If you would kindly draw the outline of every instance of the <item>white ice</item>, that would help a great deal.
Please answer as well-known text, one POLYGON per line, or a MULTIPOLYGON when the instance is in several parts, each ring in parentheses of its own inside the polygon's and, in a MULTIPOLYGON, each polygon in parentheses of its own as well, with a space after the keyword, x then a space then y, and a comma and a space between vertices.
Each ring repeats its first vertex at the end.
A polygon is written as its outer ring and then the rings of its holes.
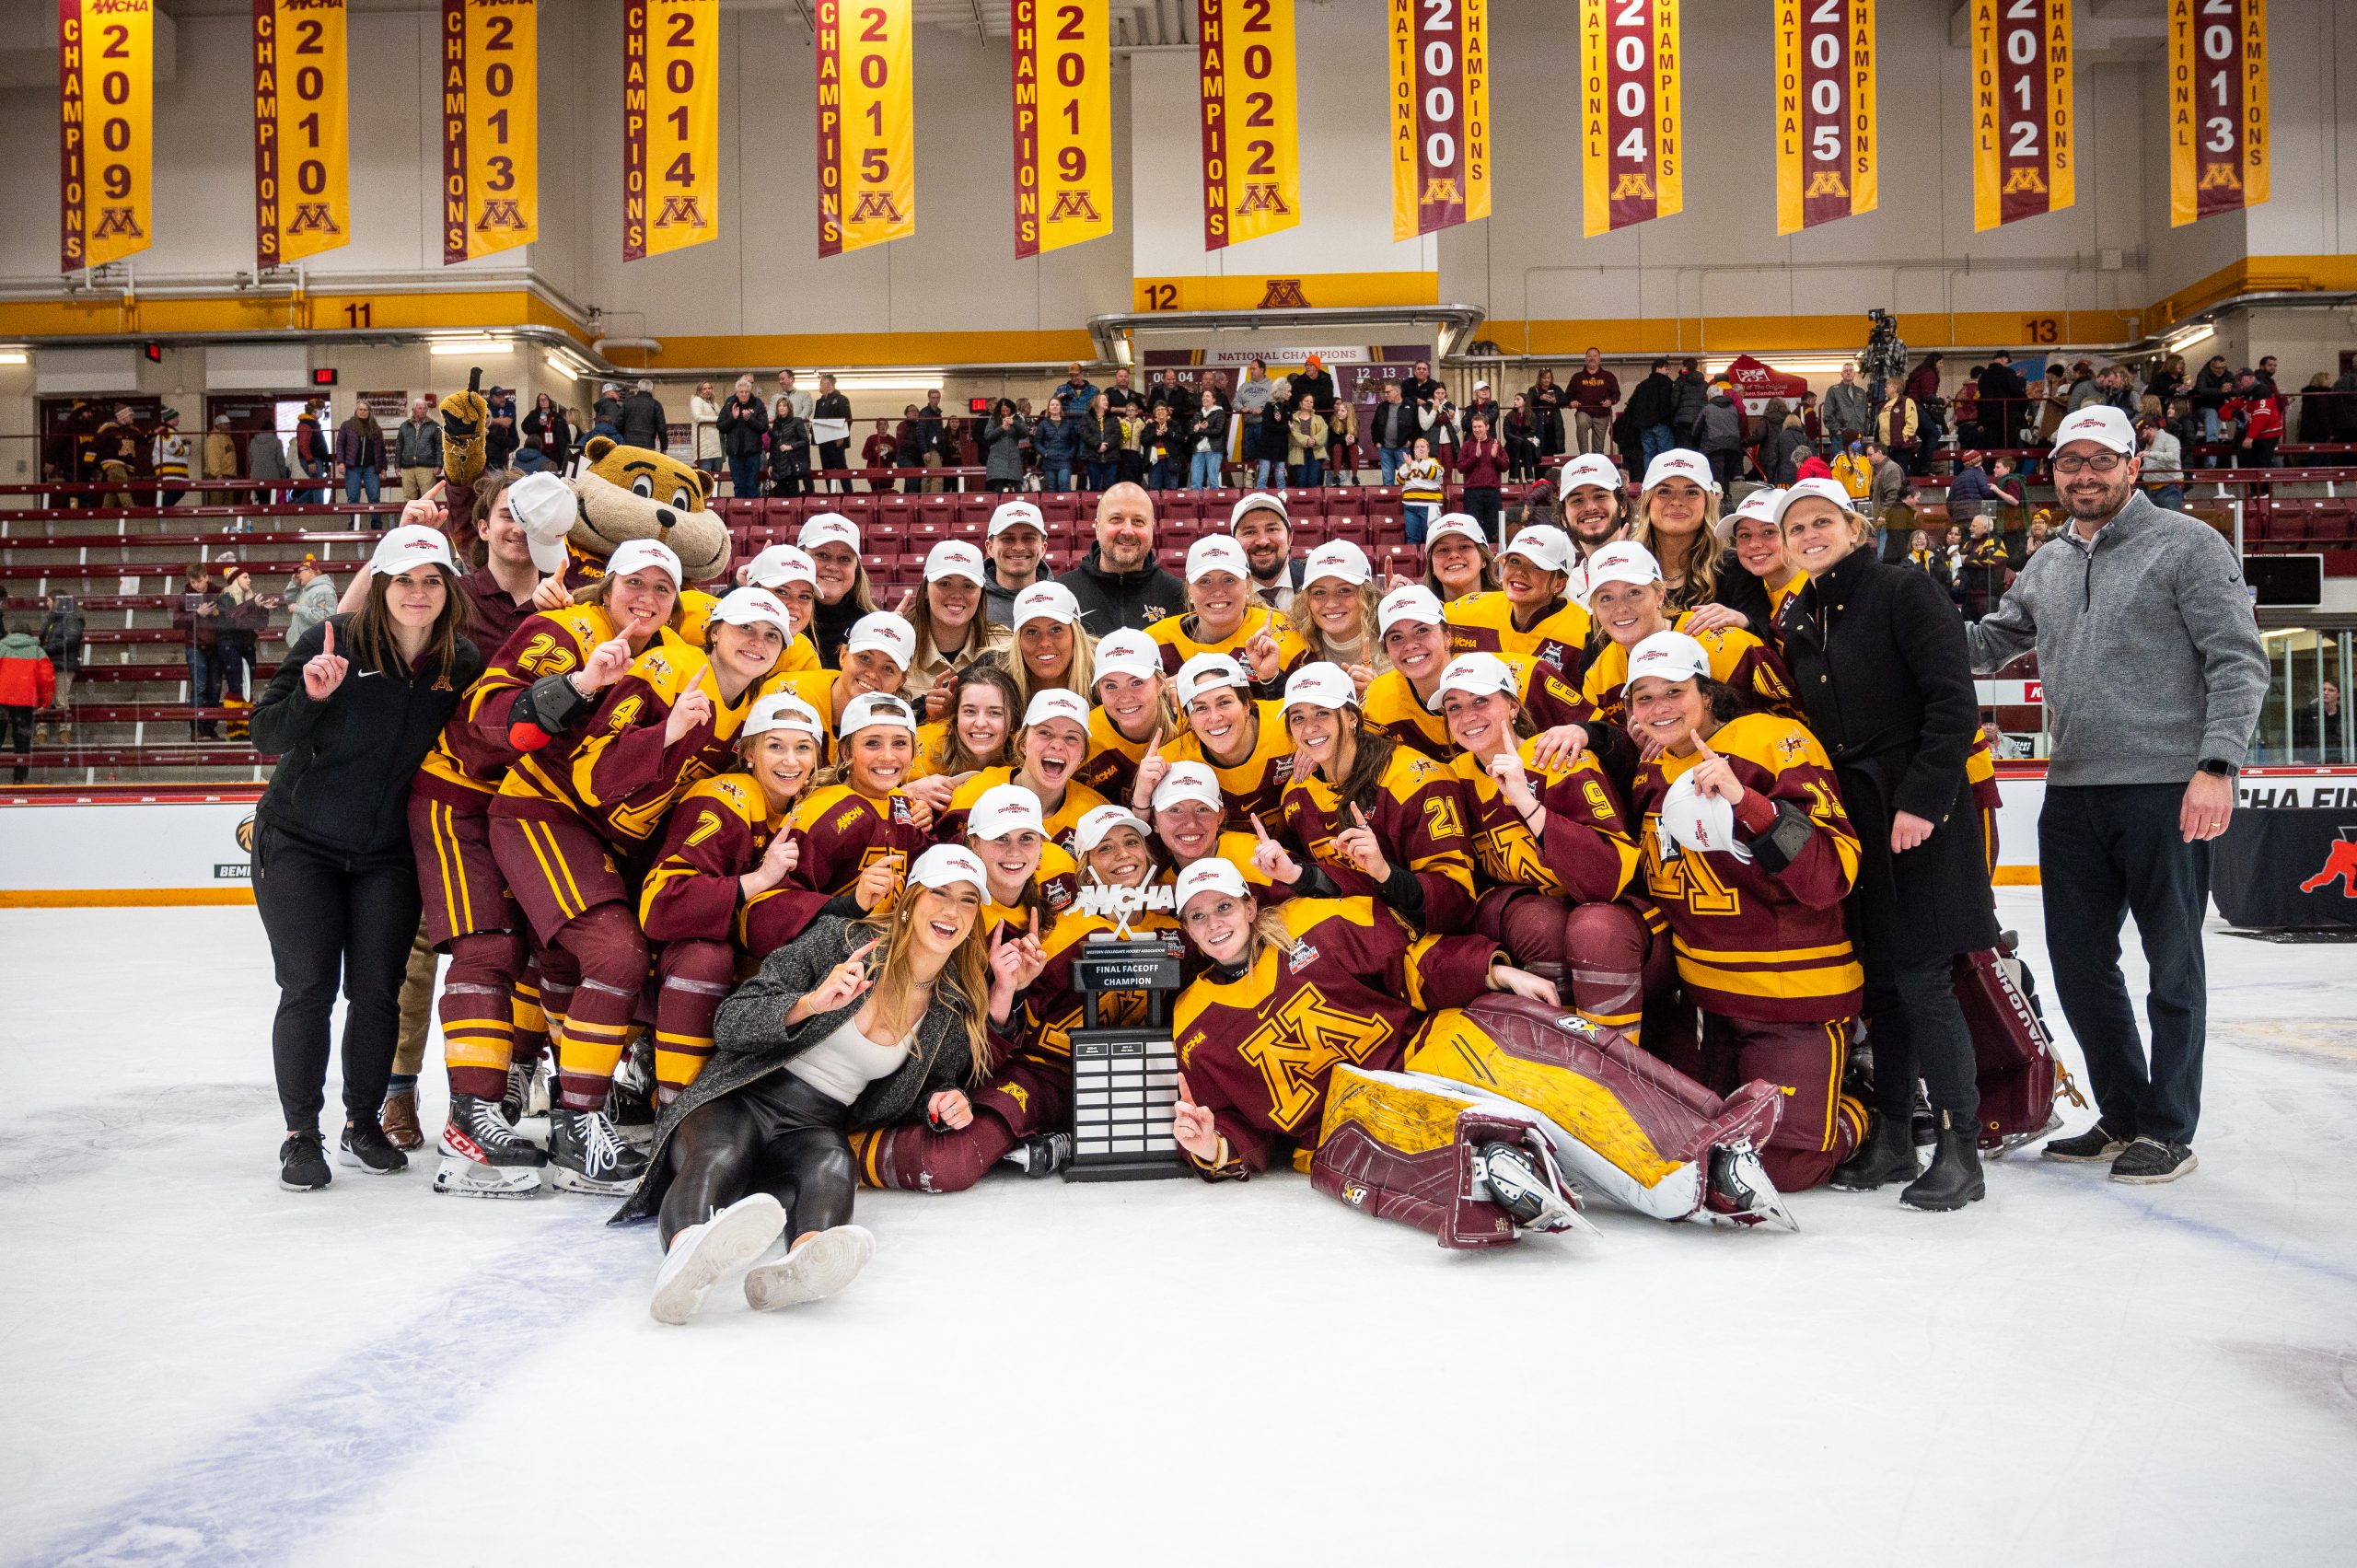
MULTIPOLYGON (((862 1194, 879 1254, 848 1295, 819 1306, 757 1317, 727 1281, 689 1328, 658 1327, 644 1307, 658 1260, 652 1230, 606 1231, 607 1201, 469 1202, 429 1192, 430 1156, 392 1179, 343 1168, 322 1194, 277 1190, 267 953, 250 909, 0 914, 10 1009, 0 1155, 0 1559, 100 1563, 544 1564, 549 1562, 1336 1563, 2326 1563, 2357 1555, 2357 1249, 2350 1129, 2357 1123, 2357 1001, 2347 947, 2270 947, 2212 931, 2210 1055, 2198 1174, 2150 1190, 2018 1154, 1991 1167, 1989 1200, 1957 1215, 1916 1215, 1886 1194, 1798 1196, 1799 1235, 1677 1228, 1598 1208, 1599 1238, 1542 1238, 1495 1255, 1462 1255, 1316 1196, 1302 1179, 1078 1187, 1004 1177, 954 1198, 862 1194)), ((2044 980, 2036 895, 2000 894, 2044 980)), ((428 1125, 441 1116, 438 1055, 425 1081, 428 1125)))

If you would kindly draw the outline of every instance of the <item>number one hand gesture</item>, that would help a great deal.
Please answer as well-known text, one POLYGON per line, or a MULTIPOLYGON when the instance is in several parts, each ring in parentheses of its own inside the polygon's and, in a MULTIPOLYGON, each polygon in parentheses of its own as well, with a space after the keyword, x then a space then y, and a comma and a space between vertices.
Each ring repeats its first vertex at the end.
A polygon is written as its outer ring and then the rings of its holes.
POLYGON ((1355 825, 1336 835, 1335 845, 1362 873, 1379 883, 1387 879, 1391 873, 1392 866, 1359 807, 1353 804, 1351 813, 1355 825))
POLYGON ((1178 1077, 1178 1098, 1174 1107, 1173 1136, 1180 1146, 1198 1160, 1207 1165, 1216 1163, 1220 1141, 1215 1125, 1213 1112, 1195 1103, 1185 1075, 1182 1072, 1178 1077))
POLYGON ((1739 806, 1745 797, 1745 787, 1737 781, 1728 762, 1713 751, 1698 734, 1695 738, 1696 749, 1703 760, 1693 771, 1694 786, 1699 794, 1725 800, 1732 806, 1739 806))
POLYGON ((314 702, 324 702, 341 686, 348 672, 348 659, 335 655, 335 626, 331 621, 324 624, 322 652, 305 662, 302 674, 307 695, 314 702))
POLYGON ((834 967, 815 989, 807 994, 803 1002, 804 1016, 812 1016, 841 1008, 864 993, 873 983, 866 971, 865 959, 881 938, 872 938, 834 967))
POLYGON ((1300 865, 1294 860, 1281 842, 1270 837, 1259 815, 1252 814, 1253 828, 1258 841, 1253 854, 1254 866, 1272 881, 1289 886, 1298 881, 1303 873, 1300 865))
POLYGON ((714 714, 711 699, 700 689, 691 688, 681 695, 666 718, 664 738, 666 747, 676 744, 699 726, 711 723, 714 714))

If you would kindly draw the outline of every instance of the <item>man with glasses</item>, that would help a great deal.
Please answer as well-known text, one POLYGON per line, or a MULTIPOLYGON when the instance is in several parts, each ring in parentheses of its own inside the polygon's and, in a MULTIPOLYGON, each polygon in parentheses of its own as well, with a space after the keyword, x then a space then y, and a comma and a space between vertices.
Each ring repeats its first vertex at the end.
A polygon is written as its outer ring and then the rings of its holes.
POLYGON ((2205 522, 2158 507, 2140 491, 2136 436, 2120 410, 2097 403, 2068 415, 2057 427, 2050 469, 2071 522, 2058 540, 2030 556, 1998 610, 1966 629, 1975 669, 1986 674, 2035 647, 2052 745, 2038 842, 2047 944, 2060 1001, 2084 1055, 2100 1117, 2092 1129, 2046 1144, 2048 1158, 2107 1163, 2116 1181, 2170 1182, 2197 1167, 2190 1146, 2199 1114, 2207 1004, 2201 929, 2209 900, 2212 842, 2225 830, 2235 802, 2235 779, 2270 682, 2270 668, 2233 548, 2205 522), (2148 1053, 2119 965, 2120 927, 2132 914, 2150 969, 2148 1053))

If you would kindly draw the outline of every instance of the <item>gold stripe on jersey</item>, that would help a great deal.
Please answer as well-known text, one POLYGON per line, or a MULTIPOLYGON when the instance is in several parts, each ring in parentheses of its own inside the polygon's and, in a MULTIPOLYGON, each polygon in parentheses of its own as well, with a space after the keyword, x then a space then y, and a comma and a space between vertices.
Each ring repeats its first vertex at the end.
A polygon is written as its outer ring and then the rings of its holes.
MULTIPOLYGON (((1363 696, 1362 706, 1365 726, 1444 764, 1452 761, 1461 750, 1448 735, 1445 716, 1431 710, 1405 676, 1395 668, 1377 674, 1363 696)), ((1539 679, 1542 661, 1527 654, 1500 654, 1517 680, 1517 700, 1526 710, 1531 706, 1534 682, 1539 679)), ((1548 693, 1566 708, 1576 708, 1584 700, 1578 689, 1558 669, 1547 677, 1548 693)))
POLYGON ((1187 660, 1201 654, 1213 653, 1234 656, 1250 671, 1249 661, 1243 657, 1243 648, 1256 635, 1266 630, 1278 643, 1280 669, 1289 670, 1311 653, 1285 617, 1269 607, 1248 608, 1231 634, 1216 641, 1201 641, 1190 633, 1196 621, 1192 614, 1167 617, 1145 627, 1146 634, 1161 647, 1166 674, 1175 675, 1187 660))
MULTIPOLYGON (((672 809, 674 818, 684 824, 687 815, 698 810, 716 810, 743 823, 752 836, 753 865, 788 819, 785 813, 772 814, 759 782, 747 773, 728 773, 702 779, 679 795, 672 809)), ((673 882, 706 874, 696 866, 668 854, 648 870, 637 906, 642 925, 664 889, 673 882)), ((684 844, 691 847, 706 840, 719 824, 714 821, 691 831, 684 844)))
MULTIPOLYGON (((1748 697, 1782 710, 1791 710, 1794 699, 1774 666, 1782 664, 1773 648, 1747 631, 1728 627, 1689 634, 1703 647, 1710 660, 1712 679, 1736 686, 1748 697)), ((1582 678, 1584 693, 1599 710, 1619 723, 1627 709, 1622 689, 1627 680, 1628 649, 1607 638, 1582 678)), ((1683 611, 1672 621, 1672 630, 1685 632, 1693 611, 1683 611)))
MULTIPOLYGON (((1460 750, 1450 767, 1466 790, 1471 808, 1468 837, 1482 878, 1491 883, 1530 888, 1561 897, 1568 890, 1522 818, 1511 807, 1489 770, 1460 750)), ((1620 868, 1619 891, 1625 892, 1637 873, 1641 856, 1628 834, 1608 777, 1591 751, 1566 768, 1541 768, 1535 760, 1537 738, 1521 741, 1517 754, 1543 806, 1560 783, 1573 782, 1586 815, 1564 825, 1565 831, 1591 830, 1615 852, 1620 868)))
MULTIPOLYGON (((1046 836, 1052 843, 1068 852, 1075 842, 1078 821, 1089 810, 1108 803, 1097 791, 1074 782, 1065 786, 1063 800, 1051 812, 1042 802, 1041 810, 1046 836)), ((948 809, 954 813, 969 813, 985 791, 993 786, 1016 782, 1013 768, 992 768, 980 771, 954 793, 948 809)))
MULTIPOLYGON (((502 658, 505 649, 491 650, 487 667, 463 697, 450 725, 474 725, 484 703, 498 691, 521 689, 548 677, 569 674, 582 668, 594 647, 616 635, 614 625, 602 606, 586 603, 528 616, 510 640, 515 655, 502 658)), ((497 793, 498 779, 481 777, 451 748, 447 725, 421 765, 421 771, 442 782, 486 796, 497 793)))
MULTIPOLYGON (((1121 804, 1127 804, 1137 768, 1153 738, 1134 742, 1120 734, 1101 704, 1091 709, 1089 720, 1088 753, 1074 775, 1075 781, 1121 804)), ((1159 721, 1154 733, 1160 733, 1159 721)))
POLYGON ((1248 828, 1249 816, 1257 816, 1273 831, 1282 824, 1282 796, 1292 775, 1294 749, 1281 701, 1266 700, 1252 703, 1258 721, 1258 733, 1250 754, 1233 767, 1224 766, 1206 751, 1199 736, 1191 731, 1164 749, 1169 761, 1200 762, 1211 768, 1220 784, 1231 827, 1248 828))
POLYGON ((1576 670, 1593 625, 1587 610, 1570 598, 1526 631, 1515 625, 1514 606, 1504 590, 1484 590, 1447 601, 1443 610, 1449 628, 1452 654, 1476 651, 1534 656, 1567 670, 1576 670))

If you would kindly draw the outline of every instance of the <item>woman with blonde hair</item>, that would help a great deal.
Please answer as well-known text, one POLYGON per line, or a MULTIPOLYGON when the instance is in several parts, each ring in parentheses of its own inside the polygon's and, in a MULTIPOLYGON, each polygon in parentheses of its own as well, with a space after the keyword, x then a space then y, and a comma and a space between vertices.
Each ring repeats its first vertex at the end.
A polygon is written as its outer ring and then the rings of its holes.
POLYGON ((1016 596, 1012 610, 1013 645, 992 656, 1004 663, 1014 678, 1021 705, 1028 710, 1031 698, 1042 690, 1064 690, 1086 697, 1094 686, 1094 638, 1081 626, 1079 604, 1070 589, 1050 579, 1035 583, 1016 596))
MULTIPOLYGON (((1689 610, 1715 601, 1720 585, 1721 545, 1717 533, 1723 494, 1707 459, 1693 450, 1673 449, 1658 455, 1646 468, 1630 538, 1659 562, 1666 596, 1674 610, 1689 610)), ((1706 615, 1704 627, 1736 623, 1736 618, 1722 609, 1715 617, 1706 615)))
POLYGON ((1171 677, 1165 669, 1166 648, 1144 633, 1125 629, 1109 633, 1097 645, 1093 694, 1097 703, 1089 714, 1089 751, 1074 780, 1114 801, 1128 799, 1140 764, 1149 753, 1159 755, 1160 745, 1175 741, 1184 729, 1171 695, 1171 677))
POLYGON ((841 513, 822 512, 811 516, 801 527, 795 543, 812 561, 819 603, 809 632, 818 647, 822 665, 833 666, 854 622, 877 610, 861 555, 862 540, 858 526, 841 513))
MULTIPOLYGON (((714 381, 706 380, 698 384, 690 401, 694 466, 715 478, 715 483, 722 468, 722 451, 718 426, 719 408, 714 381)), ((737 384, 738 391, 749 389, 750 377, 740 377, 737 384)))
MULTIPOLYGON (((1184 572, 1189 608, 1186 614, 1164 617, 1146 628, 1144 633, 1156 646, 1164 671, 1173 674, 1190 658, 1207 651, 1242 657, 1247 645, 1265 633, 1279 644, 1281 668, 1288 669, 1306 657, 1308 652, 1283 614, 1271 608, 1257 590, 1247 551, 1231 534, 1213 533, 1197 538, 1188 550, 1184 572)), ((1296 588, 1292 599, 1299 607, 1303 595, 1296 588)))
POLYGON ((1696 630, 1702 612, 1672 609, 1659 564, 1643 546, 1630 540, 1608 545, 1589 562, 1590 610, 1601 639, 1583 675, 1583 693, 1612 724, 1620 724, 1625 713, 1623 696, 1632 651, 1656 633, 1677 631, 1694 640, 1708 654, 1712 679, 1736 691, 1747 705, 1798 716, 1789 671, 1774 646, 1733 624, 1696 630))
POLYGON ((850 1222, 857 1182, 848 1133, 888 1125, 918 1109, 946 1127, 968 1125, 973 1113, 963 1085, 979 1088, 993 1064, 990 957, 981 917, 991 891, 981 861, 963 846, 936 845, 916 859, 905 895, 888 917, 848 921, 828 916, 763 961, 761 970, 722 1005, 714 1023, 716 1058, 669 1107, 656 1131, 648 1178, 613 1218, 618 1223, 657 1216, 667 1254, 649 1308, 659 1322, 685 1323, 718 1278, 786 1237, 786 1254, 745 1274, 747 1303, 758 1310, 825 1298, 847 1285, 873 1253, 873 1235, 850 1222))
POLYGON ((934 546, 926 558, 924 584, 899 611, 915 632, 915 649, 901 691, 913 703, 922 703, 926 719, 938 720, 946 713, 950 686, 957 671, 984 655, 1003 649, 1013 640, 1007 629, 991 622, 985 612, 984 589, 987 577, 981 552, 967 540, 946 540, 934 546))
POLYGON ((1380 592, 1364 550, 1348 540, 1332 540, 1311 552, 1304 564, 1302 587, 1295 595, 1288 615, 1293 635, 1306 652, 1287 662, 1285 644, 1269 633, 1259 633, 1246 644, 1244 656, 1259 686, 1268 686, 1287 669, 1310 661, 1329 661, 1346 669, 1362 693, 1375 675, 1388 668, 1376 622, 1380 592))

